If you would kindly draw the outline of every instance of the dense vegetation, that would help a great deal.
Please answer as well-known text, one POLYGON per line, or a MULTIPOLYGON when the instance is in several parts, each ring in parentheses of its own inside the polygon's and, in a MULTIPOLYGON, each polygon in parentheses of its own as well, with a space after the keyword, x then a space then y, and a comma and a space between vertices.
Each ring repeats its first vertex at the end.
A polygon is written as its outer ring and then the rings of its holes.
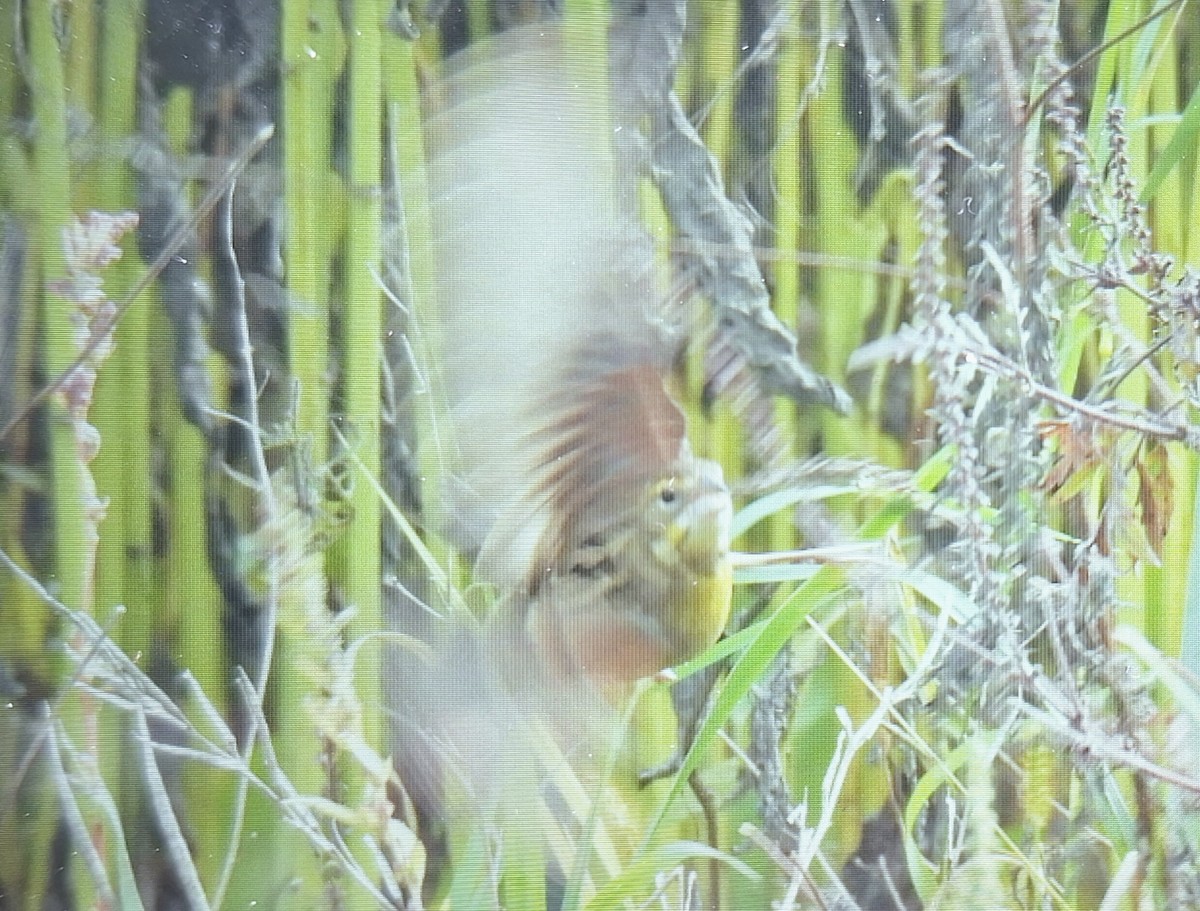
POLYGON ((1186 0, 698 0, 397 3, 324 0, 0 0, 0 909, 227 907, 1101 909, 1200 908, 1200 565, 1195 544, 1200 356, 1200 15, 1186 0), (720 461, 735 495, 736 608, 726 637, 700 658, 623 696, 593 758, 531 732, 492 801, 414 734, 403 685, 447 614, 484 615, 491 600, 432 520, 440 487, 425 344, 413 319, 437 290, 423 128, 442 59, 473 41, 538 16, 558 18, 581 65, 608 74, 624 154, 643 153, 642 216, 661 247, 663 272, 699 304, 679 378, 696 449, 720 461), (445 813, 433 820, 409 799, 432 764, 443 770, 445 813))

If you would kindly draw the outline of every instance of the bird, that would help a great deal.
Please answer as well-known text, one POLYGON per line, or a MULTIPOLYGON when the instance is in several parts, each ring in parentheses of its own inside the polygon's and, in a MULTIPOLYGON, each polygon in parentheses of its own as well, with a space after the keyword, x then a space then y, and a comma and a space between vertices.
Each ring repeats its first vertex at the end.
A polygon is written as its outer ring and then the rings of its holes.
POLYGON ((602 691, 622 686, 694 657, 717 641, 729 617, 732 588, 730 554, 731 497, 719 465, 694 453, 670 380, 682 336, 650 237, 638 220, 633 200, 619 189, 606 136, 603 67, 583 64, 563 50, 563 33, 546 24, 508 32, 459 56, 438 87, 439 109, 429 120, 430 182, 439 296, 435 325, 447 468, 443 512, 448 536, 473 560, 475 577, 494 586, 498 596, 485 630, 507 664, 501 675, 515 688, 579 683, 602 691))
POLYGON ((427 88, 426 137, 434 284, 417 296, 411 340, 430 404, 425 443, 439 467, 427 492, 426 529, 437 529, 472 565, 474 581, 493 592, 482 617, 466 615, 453 592, 423 613, 448 622, 419 624, 421 647, 409 649, 391 688, 402 814, 414 823, 429 855, 425 895, 435 895, 451 866, 455 828, 474 830, 479 816, 521 821, 556 858, 547 864, 547 884, 559 881, 575 862, 560 853, 588 824, 587 795, 598 793, 607 773, 597 760, 625 738, 620 709, 642 679, 700 654, 721 636, 729 616, 732 587, 730 556, 731 497, 719 465, 694 453, 672 380, 684 335, 654 248, 625 183, 617 180, 607 132, 604 67, 566 50, 558 27, 545 23, 506 31, 455 55, 427 88))

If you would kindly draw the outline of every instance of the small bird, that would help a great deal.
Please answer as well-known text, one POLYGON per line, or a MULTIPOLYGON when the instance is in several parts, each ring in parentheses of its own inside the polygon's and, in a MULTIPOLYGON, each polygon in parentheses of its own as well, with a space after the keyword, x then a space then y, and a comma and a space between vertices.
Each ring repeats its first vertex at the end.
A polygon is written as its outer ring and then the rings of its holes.
POLYGON ((509 656, 509 680, 587 681, 599 687, 636 680, 693 657, 717 639, 728 620, 732 575, 729 561, 731 500, 719 466, 692 453, 683 412, 667 391, 678 331, 671 329, 651 241, 618 195, 602 129, 603 77, 566 58, 558 31, 542 28, 507 34, 464 56, 440 86, 443 108, 431 121, 431 184, 438 263, 441 378, 455 444, 447 453, 453 475, 448 508, 451 537, 475 559, 476 576, 497 586, 500 598, 488 628, 509 656))

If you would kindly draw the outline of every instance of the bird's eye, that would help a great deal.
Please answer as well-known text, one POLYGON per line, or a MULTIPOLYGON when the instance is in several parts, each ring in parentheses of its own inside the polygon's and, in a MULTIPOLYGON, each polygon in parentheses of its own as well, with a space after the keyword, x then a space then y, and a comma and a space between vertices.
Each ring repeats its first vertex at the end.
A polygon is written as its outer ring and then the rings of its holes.
POLYGON ((676 493, 674 489, 670 487, 664 487, 660 492, 660 499, 662 503, 667 504, 673 503, 676 498, 676 493))

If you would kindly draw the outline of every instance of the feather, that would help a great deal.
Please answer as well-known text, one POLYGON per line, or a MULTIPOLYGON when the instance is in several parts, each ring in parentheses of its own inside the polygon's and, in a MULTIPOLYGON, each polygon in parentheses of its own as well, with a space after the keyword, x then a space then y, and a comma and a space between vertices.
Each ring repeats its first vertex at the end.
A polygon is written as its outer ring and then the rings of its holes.
POLYGON ((477 574, 507 589, 530 583, 580 535, 579 518, 605 503, 615 517, 634 508, 640 487, 669 468, 685 446, 685 417, 663 388, 672 353, 663 325, 652 247, 645 233, 619 204, 607 152, 600 141, 598 88, 565 63, 557 31, 542 29, 511 33, 464 56, 443 82, 444 109, 431 120, 431 169, 441 296, 439 318, 442 378, 457 446, 450 459, 455 478, 450 521, 457 544, 478 556, 477 574))

